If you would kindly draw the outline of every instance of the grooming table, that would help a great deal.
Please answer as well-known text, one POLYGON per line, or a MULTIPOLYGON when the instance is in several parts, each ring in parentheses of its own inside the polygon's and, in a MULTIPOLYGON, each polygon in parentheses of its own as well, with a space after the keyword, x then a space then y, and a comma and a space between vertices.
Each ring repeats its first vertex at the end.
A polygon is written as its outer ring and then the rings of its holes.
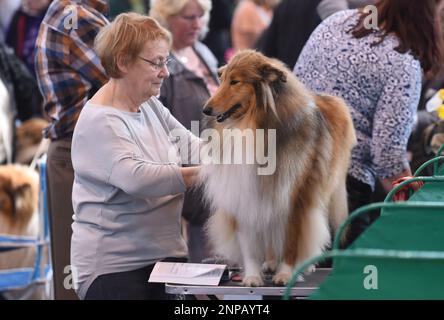
MULTIPOLYGON (((186 285, 165 283, 166 293, 174 295, 205 295, 211 298, 222 296, 226 299, 244 299, 248 300, 255 299, 266 299, 267 296, 273 297, 278 297, 283 295, 286 288, 283 286, 279 287, 274 285, 271 280, 272 276, 270 275, 266 275, 264 280, 265 282, 265 286, 259 287, 244 287, 241 282, 227 281, 221 281, 218 286, 186 285)), ((317 268, 315 272, 311 274, 303 276, 303 281, 298 281, 291 291, 291 296, 295 298, 303 298, 308 296, 315 291, 328 275, 332 269, 329 268, 317 268)))
POLYGON ((345 250, 339 250, 338 235, 333 245, 335 249, 304 264, 310 264, 317 263, 327 257, 333 258, 333 268, 330 275, 308 299, 319 299, 323 300, 334 299, 372 300, 377 299, 391 300, 408 299, 431 299, 444 299, 443 285, 444 281, 444 244, 443 239, 444 217, 444 202, 430 202, 407 201, 392 203, 375 203, 359 208, 346 220, 350 222, 351 217, 381 209, 381 216, 371 225, 345 250))

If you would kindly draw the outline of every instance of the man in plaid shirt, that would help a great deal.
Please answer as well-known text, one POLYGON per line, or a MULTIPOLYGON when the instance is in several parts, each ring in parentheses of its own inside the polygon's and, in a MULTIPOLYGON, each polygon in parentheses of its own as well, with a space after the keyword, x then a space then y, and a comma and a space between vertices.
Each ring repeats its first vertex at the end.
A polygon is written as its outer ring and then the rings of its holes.
POLYGON ((48 204, 51 239, 52 260, 54 276, 55 299, 76 299, 77 297, 71 287, 70 253, 71 229, 73 211, 71 198, 74 175, 71 160, 71 139, 75 125, 81 110, 88 99, 106 82, 107 78, 99 59, 93 50, 94 39, 100 29, 108 23, 106 16, 108 10, 106 0, 55 0, 49 8, 41 25, 36 45, 36 70, 39 86, 45 101, 45 112, 52 120, 50 125, 44 130, 44 136, 51 139, 47 161, 47 168, 48 204))

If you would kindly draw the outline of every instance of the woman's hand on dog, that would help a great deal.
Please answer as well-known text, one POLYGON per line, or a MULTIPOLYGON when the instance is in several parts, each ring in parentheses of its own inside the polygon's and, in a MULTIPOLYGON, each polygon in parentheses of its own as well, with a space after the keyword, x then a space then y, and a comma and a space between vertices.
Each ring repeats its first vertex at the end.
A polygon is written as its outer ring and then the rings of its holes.
POLYGON ((196 182, 198 173, 200 169, 200 166, 196 166, 192 167, 182 167, 180 168, 184 182, 187 188, 188 188, 192 187, 195 183, 196 182))

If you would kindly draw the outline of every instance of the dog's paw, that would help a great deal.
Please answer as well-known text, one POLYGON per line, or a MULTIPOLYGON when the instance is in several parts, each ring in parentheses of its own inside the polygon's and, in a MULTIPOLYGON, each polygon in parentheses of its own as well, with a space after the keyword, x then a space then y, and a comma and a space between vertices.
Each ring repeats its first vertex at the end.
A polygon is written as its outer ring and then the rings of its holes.
POLYGON ((277 269, 277 262, 273 260, 268 260, 270 261, 265 261, 262 265, 262 270, 264 273, 268 272, 273 273, 275 273, 277 269))
POLYGON ((243 278, 243 285, 249 287, 254 287, 263 286, 264 283, 261 277, 259 276, 247 276, 243 278))
POLYGON ((281 272, 275 275, 272 280, 274 284, 279 285, 287 285, 287 284, 291 278, 291 273, 281 272))
POLYGON ((304 273, 306 275, 308 275, 316 271, 316 266, 313 264, 309 266, 304 273))

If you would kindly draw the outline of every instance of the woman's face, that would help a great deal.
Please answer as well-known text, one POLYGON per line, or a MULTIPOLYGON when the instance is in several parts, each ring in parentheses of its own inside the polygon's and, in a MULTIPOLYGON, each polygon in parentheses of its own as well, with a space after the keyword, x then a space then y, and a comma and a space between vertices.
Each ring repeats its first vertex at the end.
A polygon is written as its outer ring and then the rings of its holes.
POLYGON ((182 10, 177 15, 173 16, 168 19, 168 23, 170 31, 173 37, 173 47, 176 49, 180 49, 188 47, 192 45, 197 41, 202 29, 204 23, 203 18, 205 12, 196 0, 189 0, 182 10))
POLYGON ((24 12, 31 16, 37 16, 43 13, 47 8, 50 4, 51 0, 22 0, 22 8, 24 12))
POLYGON ((160 94, 160 89, 164 79, 168 77, 169 73, 165 63, 169 55, 169 46, 167 41, 162 39, 147 43, 142 50, 135 62, 129 66, 124 76, 130 83, 130 87, 134 89, 133 95, 144 101, 152 97, 160 94))

